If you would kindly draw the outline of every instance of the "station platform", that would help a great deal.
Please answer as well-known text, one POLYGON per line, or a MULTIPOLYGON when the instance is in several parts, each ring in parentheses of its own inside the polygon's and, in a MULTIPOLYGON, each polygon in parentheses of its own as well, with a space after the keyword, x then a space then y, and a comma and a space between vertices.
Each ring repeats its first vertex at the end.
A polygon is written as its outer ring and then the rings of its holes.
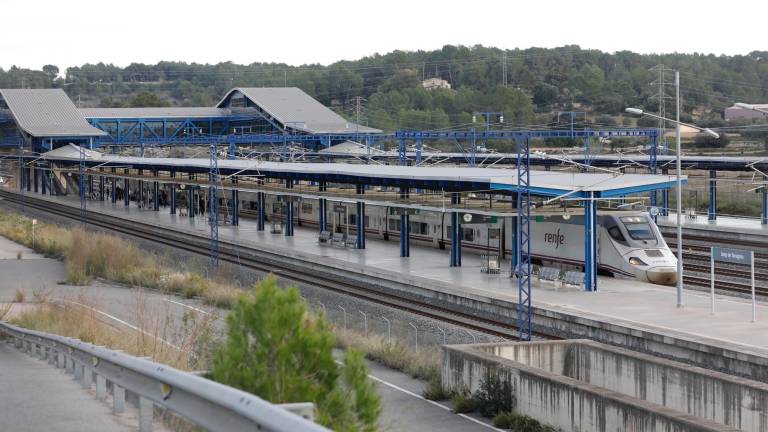
MULTIPOLYGON (((716 220, 709 221, 706 214, 701 214, 692 218, 684 214, 681 220, 684 235, 695 237, 704 237, 721 241, 725 243, 732 243, 740 241, 754 243, 768 240, 768 225, 762 225, 759 218, 743 218, 727 216, 718 216, 716 220)), ((676 228, 676 213, 671 213, 667 216, 659 216, 656 221, 662 234, 669 236, 674 233, 676 228)), ((749 245, 755 247, 762 247, 768 249, 768 244, 764 245, 749 245)))
MULTIPOLYGON (((599 276, 597 292, 586 292, 576 288, 564 288, 533 279, 531 300, 534 307, 567 314, 663 335, 673 333, 678 337, 712 346, 723 346, 743 352, 768 358, 768 303, 758 302, 756 323, 751 322, 751 304, 749 300, 722 295, 716 295, 716 314, 710 314, 710 296, 699 291, 685 291, 682 308, 676 307, 676 288, 599 276)), ((463 251, 462 267, 449 267, 449 252, 412 243, 410 258, 399 258, 399 244, 395 241, 383 241, 368 234, 364 250, 319 244, 317 229, 296 226, 293 237, 262 231, 257 231, 256 220, 241 218, 239 226, 221 226, 218 233, 221 241, 270 249, 290 256, 294 254, 309 255, 318 262, 346 263, 351 266, 369 268, 373 271, 411 278, 415 281, 425 281, 451 292, 461 291, 486 298, 517 302, 518 295, 516 280, 507 274, 493 275, 480 272, 480 256, 463 251)), ((87 210, 134 220, 157 226, 171 226, 175 229, 207 236, 210 229, 206 218, 171 215, 167 207, 156 211, 139 209, 133 202, 128 208, 122 203, 88 201, 87 210)), ((34 194, 35 198, 60 202, 79 208, 78 197, 45 196, 34 194)))

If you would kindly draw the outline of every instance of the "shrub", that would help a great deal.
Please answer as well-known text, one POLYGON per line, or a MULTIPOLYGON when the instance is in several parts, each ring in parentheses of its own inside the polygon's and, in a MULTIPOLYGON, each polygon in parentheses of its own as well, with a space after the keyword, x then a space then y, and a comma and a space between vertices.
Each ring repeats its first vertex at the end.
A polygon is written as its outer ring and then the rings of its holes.
POLYGON ((18 303, 23 303, 25 300, 26 296, 25 292, 21 289, 20 288, 15 291, 14 301, 18 303))
POLYGON ((447 400, 450 396, 449 392, 443 385, 441 379, 436 378, 436 379, 430 379, 422 394, 426 399, 436 401, 447 400))
POLYGON ((274 277, 269 277, 257 284, 249 295, 240 296, 227 317, 227 339, 215 356, 211 376, 215 380, 255 394, 273 403, 283 403, 312 401, 316 404, 319 422, 336 430, 355 431, 375 431, 380 408, 380 398, 367 377, 367 368, 360 353, 355 350, 347 350, 342 367, 337 366, 332 353, 335 343, 332 332, 323 318, 314 316, 307 312, 305 304, 296 288, 280 289, 274 277))
POLYGON ((510 412, 514 410, 515 404, 511 383, 508 379, 501 379, 498 375, 489 373, 480 384, 480 390, 474 395, 480 414, 486 417, 492 417, 501 412, 510 412))
POLYGON ((477 406, 476 402, 467 391, 460 391, 455 393, 454 394, 452 399, 453 405, 453 411, 456 413, 466 413, 474 411, 477 406))

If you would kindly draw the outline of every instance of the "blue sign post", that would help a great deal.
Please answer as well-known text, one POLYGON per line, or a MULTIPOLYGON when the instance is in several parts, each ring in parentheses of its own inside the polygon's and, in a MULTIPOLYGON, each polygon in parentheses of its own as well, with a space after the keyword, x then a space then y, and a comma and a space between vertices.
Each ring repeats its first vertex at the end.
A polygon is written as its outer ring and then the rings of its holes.
POLYGON ((714 295, 715 275, 715 261, 750 266, 751 284, 752 314, 752 322, 756 322, 755 278, 754 273, 754 251, 717 247, 711 247, 711 313, 715 314, 715 299, 714 295))

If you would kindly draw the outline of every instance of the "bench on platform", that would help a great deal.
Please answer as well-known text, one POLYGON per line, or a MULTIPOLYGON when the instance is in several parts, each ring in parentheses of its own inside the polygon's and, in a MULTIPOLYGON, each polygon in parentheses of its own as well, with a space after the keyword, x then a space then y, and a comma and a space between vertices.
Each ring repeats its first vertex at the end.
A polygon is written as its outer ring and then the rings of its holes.
POLYGON ((563 278, 563 285, 573 285, 581 287, 584 287, 585 283, 585 273, 576 271, 568 271, 563 278))
POLYGON ((481 257, 481 272, 491 274, 499 274, 501 270, 500 259, 499 255, 490 255, 483 254, 481 257))
POLYGON ((343 246, 346 244, 346 235, 343 233, 333 233, 330 242, 330 244, 337 244, 343 246))
POLYGON ((321 231, 319 234, 318 239, 319 243, 329 243, 331 240, 332 236, 331 232, 327 231, 321 231))
POLYGON ((545 280, 548 281, 555 282, 560 280, 560 269, 553 267, 546 267, 542 266, 538 268, 537 277, 539 281, 545 280))

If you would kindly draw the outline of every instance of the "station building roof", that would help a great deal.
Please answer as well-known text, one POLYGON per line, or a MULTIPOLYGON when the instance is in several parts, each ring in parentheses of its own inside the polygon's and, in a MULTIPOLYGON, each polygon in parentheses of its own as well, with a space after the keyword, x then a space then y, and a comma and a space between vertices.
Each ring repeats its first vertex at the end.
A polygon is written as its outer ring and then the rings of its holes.
POLYGON ((0 96, 10 112, 15 122, 20 129, 33 137, 41 138, 64 137, 94 137, 107 135, 106 133, 90 125, 62 89, 0 89, 0 96))
POLYGON ((267 88, 241 87, 230 90, 222 99, 217 106, 221 108, 227 107, 232 97, 240 94, 249 99, 252 103, 286 127, 297 131, 315 134, 332 134, 360 132, 365 133, 380 133, 381 130, 359 125, 348 121, 297 87, 279 87, 267 88))
MULTIPOLYGON (((419 187, 450 191, 467 190, 493 190, 514 192, 519 190, 516 178, 517 169, 501 168, 438 167, 426 167, 332 163, 291 163, 264 161, 220 159, 217 166, 223 175, 236 173, 243 176, 258 176, 373 185, 419 187)), ((536 196, 560 196, 566 194, 573 197, 589 197, 591 192, 595 197, 613 197, 669 188, 675 185, 675 177, 664 175, 591 173, 582 173, 559 171, 531 171, 529 191, 536 196)), ((116 156, 88 150, 85 158, 90 165, 130 167, 147 169, 208 172, 210 164, 209 158, 148 158, 116 156)), ((44 160, 74 162, 80 159, 80 147, 69 145, 41 155, 44 160)))

